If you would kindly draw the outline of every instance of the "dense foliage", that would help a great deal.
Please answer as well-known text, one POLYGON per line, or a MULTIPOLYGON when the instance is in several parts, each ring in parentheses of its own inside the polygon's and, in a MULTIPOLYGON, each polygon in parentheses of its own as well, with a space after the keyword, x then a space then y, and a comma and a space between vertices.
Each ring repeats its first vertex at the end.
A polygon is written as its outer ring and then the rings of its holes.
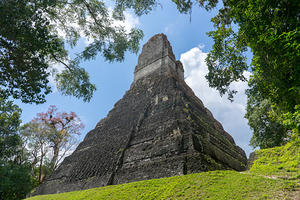
POLYGON ((231 0, 224 2, 224 7, 219 10, 219 14, 211 20, 215 23, 216 30, 208 33, 214 40, 213 49, 208 56, 207 61, 210 72, 208 76, 211 86, 216 87, 221 93, 230 92, 227 84, 233 81, 240 80, 244 80, 243 72, 249 68, 246 63, 245 57, 243 54, 249 46, 253 54, 253 58, 251 68, 253 75, 250 81, 256 89, 265 98, 269 98, 275 103, 285 107, 290 110, 294 109, 294 105, 299 104, 299 80, 300 70, 299 66, 300 44, 300 34, 299 29, 300 21, 299 17, 300 13, 299 4, 295 1, 272 1, 264 0, 242 1, 231 0), (234 31, 234 24, 238 25, 238 30, 234 31))
POLYGON ((296 105, 295 108, 295 112, 288 112, 284 114, 283 113, 282 120, 281 120, 284 125, 293 133, 295 133, 294 137, 296 137, 296 140, 300 135, 300 105, 296 105))
POLYGON ((19 126, 21 122, 20 117, 21 111, 19 107, 15 105, 10 101, 5 100, 0 97, 0 200, 8 200, 21 199, 25 198, 27 193, 33 188, 33 181, 32 177, 30 173, 30 167, 27 162, 23 159, 22 145, 22 141, 21 137, 17 133, 19 126))
POLYGON ((16 154, 17 154, 18 148, 17 148, 21 141, 20 137, 17 134, 18 129, 21 122, 20 117, 21 113, 21 109, 16 105, 14 105, 12 101, 8 101, 2 98, 0 98, 0 162, 7 162, 13 159, 16 154))
POLYGON ((0 184, 0 200, 12 200, 25 198, 27 194, 55 169, 65 156, 72 151, 76 143, 75 136, 80 134, 83 126, 78 116, 73 112, 68 113, 64 112, 57 112, 56 106, 50 106, 48 112, 44 113, 38 113, 37 117, 29 123, 25 124, 20 128, 20 116, 21 112, 20 108, 9 101, 0 98, 0 184))
POLYGON ((300 105, 300 4, 295 1, 270 1, 266 0, 238 1, 232 0, 230 1, 224 1, 224 7, 219 10, 219 14, 211 20, 215 23, 216 30, 208 33, 214 40, 213 50, 208 54, 207 61, 209 72, 207 78, 211 86, 217 88, 222 95, 228 92, 230 99, 235 92, 230 90, 230 84, 232 81, 245 80, 243 73, 246 69, 252 71, 252 75, 249 81, 250 88, 247 93, 248 97, 248 104, 246 116, 253 131, 253 136, 250 144, 264 148, 281 145, 287 137, 287 128, 293 131, 296 127, 286 126, 281 119, 285 112, 295 113, 295 106, 300 105), (251 67, 247 65, 245 55, 247 48, 251 49, 253 56, 251 67), (234 30, 234 25, 238 25, 237 31, 234 30))
POLYGON ((253 135, 250 141, 250 145, 254 147, 266 148, 270 147, 279 146, 284 144, 284 139, 287 138, 287 132, 285 127, 270 116, 270 112, 272 112, 271 105, 269 101, 265 99, 261 101, 257 102, 250 96, 248 100, 247 109, 246 107, 247 112, 245 116, 248 120, 249 125, 253 131, 253 135))
POLYGON ((24 199, 29 192, 33 189, 34 183, 32 176, 30 172, 30 166, 27 164, 19 165, 21 164, 10 163, 8 163, 4 166, 0 166, 0 199, 3 200, 15 200, 24 199))
POLYGON ((124 53, 128 50, 135 53, 138 51, 139 41, 143 35, 140 30, 132 29, 129 33, 124 27, 114 25, 115 20, 124 20, 124 15, 123 10, 117 9, 111 14, 106 6, 103 2, 94 0, 4 0, 0 4, 0 97, 5 98, 10 96, 16 99, 20 99, 26 103, 41 103, 45 102, 45 95, 52 91, 48 83, 48 79, 50 75, 55 76, 58 88, 64 95, 72 95, 87 101, 91 100, 92 95, 96 88, 94 84, 90 83, 89 76, 85 70, 79 66, 81 60, 86 60, 93 59, 99 52, 109 61, 122 61, 124 58, 124 53), (69 44, 71 47, 75 47, 80 37, 87 37, 92 41, 75 59, 71 60, 65 47, 65 43, 69 44), (55 65, 61 64, 65 69, 60 73, 55 69, 55 65))

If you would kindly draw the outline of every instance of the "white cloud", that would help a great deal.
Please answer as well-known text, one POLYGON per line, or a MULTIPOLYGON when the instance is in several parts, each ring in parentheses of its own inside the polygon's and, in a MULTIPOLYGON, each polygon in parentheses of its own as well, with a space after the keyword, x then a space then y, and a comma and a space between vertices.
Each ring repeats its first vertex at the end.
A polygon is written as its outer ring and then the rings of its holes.
POLYGON ((48 79, 53 91, 53 92, 57 92, 58 91, 56 85, 55 77, 57 73, 61 73, 65 68, 65 66, 63 64, 59 63, 54 63, 50 65, 52 67, 48 69, 50 73, 50 76, 48 76, 48 79))
MULTIPOLYGON (((232 103, 228 100, 226 96, 221 97, 218 91, 212 88, 210 88, 206 79, 205 76, 208 72, 208 70, 205 60, 207 53, 201 51, 201 44, 200 46, 193 48, 186 52, 181 55, 180 59, 183 64, 185 72, 185 79, 186 83, 190 86, 198 97, 202 100, 204 104, 213 114, 216 119, 221 122, 225 130, 231 135, 232 135, 237 145, 241 147, 245 150, 247 155, 252 151, 252 147, 248 146, 251 136, 251 132, 246 119, 244 118, 246 103, 246 98, 245 91, 248 87, 246 82, 236 82, 232 83, 231 88, 238 91, 232 103)), ((250 72, 245 72, 244 75, 248 78, 250 76, 250 72)))
POLYGON ((117 21, 115 20, 113 24, 115 26, 120 26, 124 27, 127 32, 130 32, 131 29, 137 27, 139 24, 139 18, 126 11, 124 11, 125 20, 123 21, 117 21))

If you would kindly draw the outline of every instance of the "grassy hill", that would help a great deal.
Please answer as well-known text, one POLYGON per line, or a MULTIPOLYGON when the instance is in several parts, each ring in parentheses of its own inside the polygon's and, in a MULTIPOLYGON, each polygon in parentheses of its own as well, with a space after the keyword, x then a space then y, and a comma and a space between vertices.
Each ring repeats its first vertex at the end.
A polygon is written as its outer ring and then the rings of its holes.
POLYGON ((256 159, 249 171, 242 172, 228 171, 215 171, 165 178, 136 182, 126 184, 109 186, 59 194, 48 195, 44 195, 28 198, 28 200, 87 200, 110 199, 177 199, 217 199, 215 200, 226 199, 291 199, 300 200, 300 153, 299 148, 300 144, 299 140, 280 147, 256 151, 255 156, 256 159))

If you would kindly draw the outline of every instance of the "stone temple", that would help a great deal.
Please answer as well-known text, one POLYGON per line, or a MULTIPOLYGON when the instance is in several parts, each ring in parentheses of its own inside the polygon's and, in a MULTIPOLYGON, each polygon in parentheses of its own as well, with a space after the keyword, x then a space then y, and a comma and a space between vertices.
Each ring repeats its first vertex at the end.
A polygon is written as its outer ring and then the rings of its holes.
POLYGON ((245 170, 247 163, 247 159, 244 151, 236 145, 232 137, 225 131, 220 123, 215 119, 211 113, 195 95, 191 89, 184 81, 184 71, 181 62, 176 60, 169 42, 164 34, 159 34, 154 36, 144 45, 134 72, 134 80, 130 88, 104 119, 100 120, 94 129, 90 131, 72 154, 63 161, 56 171, 35 191, 35 195, 65 192, 122 183, 194 173, 213 170, 224 169, 245 170))

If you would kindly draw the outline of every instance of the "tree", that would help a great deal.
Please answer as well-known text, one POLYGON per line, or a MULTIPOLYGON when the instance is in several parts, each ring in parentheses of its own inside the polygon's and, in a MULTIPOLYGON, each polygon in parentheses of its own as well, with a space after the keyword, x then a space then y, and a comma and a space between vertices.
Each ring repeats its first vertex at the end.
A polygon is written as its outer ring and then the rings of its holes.
POLYGON ((295 111, 294 113, 288 112, 283 115, 283 119, 281 120, 284 125, 288 128, 293 135, 292 137, 294 136, 299 138, 300 136, 300 105, 296 105, 295 107, 295 111))
POLYGON ((75 136, 80 135, 81 131, 84 127, 79 117, 73 112, 68 113, 64 112, 58 112, 56 106, 50 106, 47 112, 43 113, 38 113, 36 118, 35 118, 30 122, 22 126, 21 130, 21 134, 23 138, 30 153, 30 158, 32 169, 37 168, 39 171, 33 170, 37 172, 37 179, 39 183, 42 183, 47 174, 51 172, 56 169, 58 165, 66 155, 66 154, 70 152, 76 143, 75 136))
POLYGON ((12 101, 8 101, 2 98, 0 98, 0 162, 4 163, 14 159, 14 158, 17 153, 19 144, 21 143, 21 140, 17 133, 19 126, 21 122, 20 117, 21 113, 21 109, 16 105, 14 105, 12 101))
POLYGON ((85 127, 84 126, 79 117, 73 112, 68 113, 64 112, 59 113, 56 106, 51 105, 46 113, 38 113, 37 116, 39 116, 33 120, 38 123, 44 123, 49 129, 50 127, 50 132, 47 137, 50 144, 53 150, 53 156, 50 163, 54 170, 58 164, 65 155, 72 147, 74 144, 74 136, 81 134, 81 130, 85 127), (59 153, 61 154, 59 159, 59 153))
POLYGON ((249 83, 250 89, 247 90, 246 93, 248 97, 247 101, 247 105, 245 117, 248 119, 248 123, 250 127, 253 131, 253 135, 251 139, 250 143, 253 147, 268 148, 282 145, 286 143, 286 141, 293 140, 299 137, 299 109, 298 111, 299 105, 295 105, 295 110, 291 112, 287 112, 286 107, 280 106, 272 101, 271 99, 265 99, 261 92, 255 83, 256 79, 252 79, 249 83))
POLYGON ((231 91, 229 86, 231 82, 239 80, 244 81, 246 80, 242 73, 246 70, 252 70, 252 75, 249 81, 250 90, 248 92, 248 106, 246 116, 248 118, 250 127, 255 131, 251 141, 254 146, 258 146, 265 148, 282 144, 286 135, 286 131, 283 126, 283 121, 275 120, 272 116, 278 116, 277 119, 281 119, 285 112, 295 112, 295 106, 300 104, 300 31, 299 27, 300 23, 300 4, 295 1, 270 1, 266 0, 244 1, 230 0, 232 1, 224 1, 224 7, 219 10, 219 14, 211 20, 215 23, 216 30, 208 33, 214 40, 213 48, 207 57, 207 61, 209 72, 207 76, 210 86, 217 88, 221 94, 228 93, 230 98, 236 91, 231 91), (247 65, 244 53, 250 47, 253 54, 251 67, 247 65), (253 99, 257 98, 257 95, 261 97, 258 103, 253 104, 253 99), (234 25, 238 25, 238 30, 234 31, 234 25))
POLYGON ((46 157, 50 150, 50 146, 49 144, 48 137, 51 133, 50 129, 46 124, 33 121, 31 122, 26 124, 22 126, 20 132, 22 136, 23 140, 26 145, 25 146, 27 152, 30 152, 28 160, 30 160, 30 164, 32 171, 35 176, 37 176, 37 180, 38 184, 42 183, 43 180, 45 176, 45 173, 43 173, 44 165, 46 157), (37 164, 38 166, 38 171, 35 169, 37 164))
POLYGON ((299 64, 300 54, 300 31, 299 27, 300 21, 299 17, 300 11, 300 5, 295 1, 270 1, 266 0, 244 1, 231 0, 224 2, 224 8, 220 9, 218 15, 212 19, 217 29, 208 33, 214 40, 213 48, 207 58, 207 63, 210 71, 207 77, 212 87, 216 87, 223 95, 225 92, 232 93, 228 87, 232 81, 240 80, 245 81, 243 71, 251 69, 253 74, 250 80, 250 84, 255 85, 256 88, 264 98, 270 99, 272 103, 288 111, 293 111, 295 105, 299 104, 300 90, 300 68, 299 64), (247 65, 244 53, 248 47, 252 49, 253 57, 251 67, 247 65), (238 25, 238 30, 234 31, 234 24, 238 25))
POLYGON ((287 138, 287 131, 285 127, 270 116, 270 112, 272 112, 272 106, 269 101, 265 99, 261 101, 257 101, 252 97, 248 100, 245 117, 248 121, 249 125, 253 131, 253 135, 250 141, 250 145, 254 147, 260 147, 261 149, 268 148, 276 146, 284 145, 284 139, 287 138))
POLYGON ((20 165, 12 163, 8 163, 4 166, 0 166, 0 200, 19 200, 26 198, 26 196, 33 188, 33 181, 32 177, 30 173, 30 166, 26 164, 20 165))
POLYGON ((10 200, 21 199, 25 198, 27 193, 33 188, 33 181, 30 172, 30 168, 27 162, 20 158, 24 155, 22 155, 21 147, 22 141, 20 137, 17 133, 21 121, 20 119, 21 109, 10 101, 0 98, 0 199, 6 200, 10 200))
POLYGON ((83 98, 84 101, 89 101, 96 88, 94 84, 90 83, 88 73, 79 65, 82 60, 94 59, 97 53, 101 53, 109 62, 116 61, 122 61, 124 58, 124 52, 128 50, 135 53, 138 51, 138 44, 143 35, 141 31, 133 28, 130 32, 126 32, 124 27, 114 25, 114 20, 124 20, 124 14, 122 9, 115 9, 111 15, 103 2, 94 0, 2 0, 0 5, 0 97, 4 98, 11 97, 21 100, 26 103, 41 103, 45 102, 45 95, 51 92, 51 88, 48 83, 48 77, 54 73, 58 88, 64 95, 72 95, 79 98, 83 98), (76 46, 78 41, 81 36, 87 37, 93 40, 75 59, 71 60, 65 47, 65 42, 72 47, 76 46), (60 74, 52 67, 56 64, 62 64, 65 68, 60 74), (60 31, 65 37, 59 36, 60 31))

